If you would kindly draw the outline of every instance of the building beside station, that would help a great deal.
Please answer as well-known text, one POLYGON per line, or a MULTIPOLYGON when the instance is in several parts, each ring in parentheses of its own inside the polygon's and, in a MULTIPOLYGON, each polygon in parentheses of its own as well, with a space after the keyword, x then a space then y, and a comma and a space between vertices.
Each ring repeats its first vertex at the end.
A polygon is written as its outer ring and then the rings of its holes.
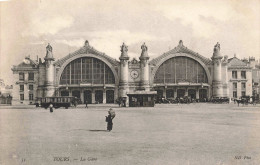
POLYGON ((191 50, 184 46, 182 41, 173 49, 153 59, 150 59, 147 46, 144 43, 141 47, 139 59, 130 59, 128 55, 128 47, 123 43, 119 60, 114 59, 90 46, 87 40, 83 47, 74 52, 67 55, 60 59, 55 60, 53 51, 51 45, 46 46, 46 54, 44 59, 33 60, 29 57, 25 57, 24 61, 12 68, 14 77, 13 92, 13 104, 27 104, 34 103, 35 97, 60 96, 74 96, 80 98, 82 102, 88 101, 88 103, 114 103, 116 99, 123 97, 128 99, 127 94, 131 93, 133 95, 142 91, 147 93, 157 91, 157 97, 161 97, 172 98, 188 96, 195 99, 201 99, 215 97, 222 97, 237 98, 245 95, 250 96, 259 94, 259 62, 252 58, 241 60, 235 56, 231 58, 221 55, 219 42, 215 46, 210 59, 203 56, 191 50))

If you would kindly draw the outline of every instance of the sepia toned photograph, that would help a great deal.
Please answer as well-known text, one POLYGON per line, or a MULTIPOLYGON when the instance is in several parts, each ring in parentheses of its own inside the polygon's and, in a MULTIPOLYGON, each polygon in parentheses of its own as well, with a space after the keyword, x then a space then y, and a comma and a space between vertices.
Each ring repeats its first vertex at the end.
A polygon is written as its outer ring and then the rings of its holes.
POLYGON ((254 0, 100 0, 0 0, 0 165, 66 165, 70 164, 91 165, 260 165, 260 0, 254 0))

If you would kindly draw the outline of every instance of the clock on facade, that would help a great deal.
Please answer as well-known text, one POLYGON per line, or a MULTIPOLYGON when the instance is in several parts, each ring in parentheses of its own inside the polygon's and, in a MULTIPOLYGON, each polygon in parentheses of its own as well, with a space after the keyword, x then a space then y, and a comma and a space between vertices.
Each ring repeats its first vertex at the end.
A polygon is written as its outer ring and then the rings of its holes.
POLYGON ((133 79, 134 79, 138 78, 139 74, 137 70, 132 70, 130 74, 133 79))

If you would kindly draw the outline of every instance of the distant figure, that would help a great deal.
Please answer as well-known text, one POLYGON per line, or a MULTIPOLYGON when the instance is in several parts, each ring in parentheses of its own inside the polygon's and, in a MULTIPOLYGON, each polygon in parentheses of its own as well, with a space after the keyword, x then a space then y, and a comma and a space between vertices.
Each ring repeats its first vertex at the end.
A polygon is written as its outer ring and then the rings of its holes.
POLYGON ((54 112, 53 111, 53 105, 51 103, 49 107, 50 107, 50 113, 54 112))
POLYGON ((84 108, 88 108, 88 104, 87 100, 85 101, 86 107, 84 108))
POLYGON ((108 112, 108 114, 110 115, 106 116, 107 128, 108 131, 111 131, 113 126, 113 122, 112 121, 115 116, 115 112, 111 107, 108 112))

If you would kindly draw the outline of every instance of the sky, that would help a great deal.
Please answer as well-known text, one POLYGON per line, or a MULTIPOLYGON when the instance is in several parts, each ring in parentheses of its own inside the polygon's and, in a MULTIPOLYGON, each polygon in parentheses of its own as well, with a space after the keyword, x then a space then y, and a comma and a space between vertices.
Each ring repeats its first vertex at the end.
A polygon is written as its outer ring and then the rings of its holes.
POLYGON ((178 45, 179 40, 183 40, 184 46, 208 58, 212 57, 214 45, 219 42, 221 46, 221 52, 223 56, 228 55, 230 59, 235 54, 239 59, 251 57, 260 58, 260 0, 148 0, 65 0, 61 1, 55 0, 9 0, 0 2, 0 79, 4 79, 7 85, 11 85, 13 76, 11 69, 13 65, 17 65, 22 62, 25 57, 29 56, 33 59, 40 58, 44 58, 46 51, 46 47, 49 42, 52 46, 55 59, 59 59, 73 52, 83 46, 86 39, 96 49, 118 60, 120 53, 120 47, 124 41, 128 48, 128 55, 132 58, 138 58, 141 53, 141 45, 145 42, 148 48, 148 54, 153 58, 161 55, 178 45))

